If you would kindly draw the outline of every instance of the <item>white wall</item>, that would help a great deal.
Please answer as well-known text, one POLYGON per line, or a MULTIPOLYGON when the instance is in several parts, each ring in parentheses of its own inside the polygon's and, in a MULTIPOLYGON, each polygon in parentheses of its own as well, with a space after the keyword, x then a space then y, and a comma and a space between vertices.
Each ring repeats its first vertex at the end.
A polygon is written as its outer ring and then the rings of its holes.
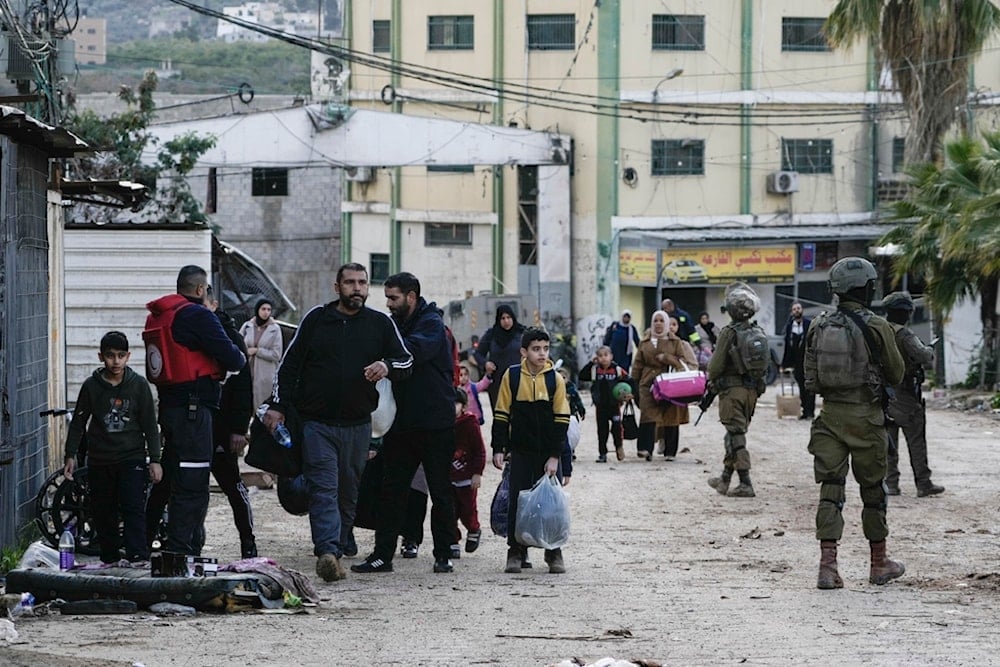
POLYGON ((211 235, 208 229, 184 229, 172 230, 112 227, 76 229, 70 227, 64 231, 65 303, 65 351, 67 382, 66 406, 75 403, 81 384, 100 364, 97 357, 101 337, 109 330, 120 330, 128 336, 132 353, 130 367, 144 376, 145 354, 141 336, 147 314, 146 303, 166 294, 176 292, 177 273, 182 266, 193 263, 211 271, 211 235))

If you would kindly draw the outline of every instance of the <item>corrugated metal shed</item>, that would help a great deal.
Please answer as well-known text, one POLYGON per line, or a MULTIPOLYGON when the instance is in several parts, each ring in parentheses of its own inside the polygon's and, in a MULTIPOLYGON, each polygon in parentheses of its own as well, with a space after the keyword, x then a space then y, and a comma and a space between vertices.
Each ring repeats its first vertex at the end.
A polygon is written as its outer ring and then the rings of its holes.
POLYGON ((115 225, 95 226, 67 225, 65 231, 65 282, 67 405, 75 403, 82 382, 100 365, 97 356, 99 340, 109 330, 120 330, 127 334, 132 352, 130 364, 137 373, 144 374, 144 349, 141 336, 147 313, 145 304, 165 294, 176 292, 176 275, 182 266, 193 263, 211 271, 211 230, 204 226, 172 225, 115 225))

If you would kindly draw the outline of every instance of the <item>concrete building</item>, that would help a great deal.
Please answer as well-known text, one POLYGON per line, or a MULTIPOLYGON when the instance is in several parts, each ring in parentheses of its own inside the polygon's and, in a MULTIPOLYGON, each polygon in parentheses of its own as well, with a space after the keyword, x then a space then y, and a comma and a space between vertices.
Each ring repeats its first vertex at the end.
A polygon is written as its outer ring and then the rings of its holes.
MULTIPOLYGON (((247 2, 240 5, 223 7, 223 14, 252 23, 294 34, 306 36, 314 36, 318 33, 319 17, 318 12, 298 12, 286 11, 278 2, 247 2)), ((215 37, 227 42, 247 41, 252 42, 264 42, 270 40, 268 36, 223 20, 219 20, 215 37)))
MULTIPOLYGON (((861 253, 886 268, 888 258, 871 250, 889 227, 878 207, 898 194, 905 115, 887 77, 879 77, 865 42, 850 50, 831 50, 820 30, 834 0, 686 0, 675 4, 654 0, 530 0, 469 3, 456 0, 348 2, 345 43, 365 57, 349 56, 344 64, 314 55, 314 81, 349 67, 343 94, 354 107, 385 109, 399 114, 477 121, 565 133, 573 137, 571 241, 563 248, 572 266, 572 317, 576 321, 628 307, 645 320, 663 296, 670 296, 694 314, 704 309, 717 314, 725 283, 737 278, 753 283, 766 305, 759 319, 774 334, 783 326, 792 298, 825 304, 827 269, 838 257, 861 253)), ((533 292, 536 272, 531 194, 537 181, 529 168, 443 164, 375 170, 347 184, 343 233, 353 240, 344 255, 361 260, 385 252, 389 270, 404 268, 423 276, 451 276, 447 268, 392 246, 393 234, 414 232, 397 212, 419 210, 431 221, 450 215, 425 241, 440 233, 490 259, 464 283, 427 280, 453 292, 533 292)), ((976 65, 974 85, 990 90, 1000 85, 997 68, 976 65)), ((988 47, 978 61, 988 66, 996 52, 988 47)), ((977 118, 995 119, 980 106, 977 118)), ((919 276, 909 286, 919 292, 919 276)))
POLYGON ((107 41, 106 19, 102 18, 81 17, 77 23, 76 28, 71 35, 75 43, 75 51, 76 63, 82 65, 102 65, 106 63, 107 41))

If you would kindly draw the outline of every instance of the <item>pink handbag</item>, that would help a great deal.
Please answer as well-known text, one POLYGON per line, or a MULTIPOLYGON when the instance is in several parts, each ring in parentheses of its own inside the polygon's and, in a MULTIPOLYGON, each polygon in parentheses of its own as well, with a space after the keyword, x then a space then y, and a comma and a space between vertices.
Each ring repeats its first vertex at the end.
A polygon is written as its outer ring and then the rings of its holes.
MULTIPOLYGON (((677 405, 682 406, 700 401, 704 393, 706 384, 706 376, 704 372, 699 370, 685 370, 662 373, 655 378, 651 386, 651 392, 654 399, 659 402, 667 402, 677 405)), ((686 364, 682 361, 682 365, 687 369, 686 364)))

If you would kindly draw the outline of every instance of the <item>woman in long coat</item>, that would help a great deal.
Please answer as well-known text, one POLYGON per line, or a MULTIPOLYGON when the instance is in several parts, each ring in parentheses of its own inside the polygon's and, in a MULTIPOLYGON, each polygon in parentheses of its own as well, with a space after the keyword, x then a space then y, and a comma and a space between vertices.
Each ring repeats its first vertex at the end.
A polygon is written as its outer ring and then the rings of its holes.
POLYGON ((491 407, 495 408, 503 373, 511 366, 519 364, 521 359, 520 348, 521 338, 525 327, 517 321, 515 313, 509 305, 502 304, 497 307, 494 325, 484 333, 475 351, 475 355, 478 366, 486 374, 493 378, 488 390, 491 402, 491 407))
MULTIPOLYGON (((669 325, 669 317, 662 309, 653 313, 649 330, 645 333, 637 348, 631 367, 631 377, 637 381, 639 388, 640 427, 637 445, 639 455, 649 461, 652 457, 657 426, 665 427, 665 431, 676 430, 679 425, 689 422, 689 407, 659 402, 654 399, 651 390, 652 383, 657 376, 672 369, 679 371, 697 368, 697 361, 691 346, 677 336, 675 327, 672 334, 669 325)), ((676 454, 676 438, 674 442, 676 454)))
POLYGON ((273 305, 266 299, 260 299, 255 308, 255 316, 246 321, 240 329, 248 350, 248 364, 250 364, 253 383, 253 399, 255 408, 268 399, 272 393, 273 380, 283 352, 283 343, 280 327, 271 316, 273 305))

